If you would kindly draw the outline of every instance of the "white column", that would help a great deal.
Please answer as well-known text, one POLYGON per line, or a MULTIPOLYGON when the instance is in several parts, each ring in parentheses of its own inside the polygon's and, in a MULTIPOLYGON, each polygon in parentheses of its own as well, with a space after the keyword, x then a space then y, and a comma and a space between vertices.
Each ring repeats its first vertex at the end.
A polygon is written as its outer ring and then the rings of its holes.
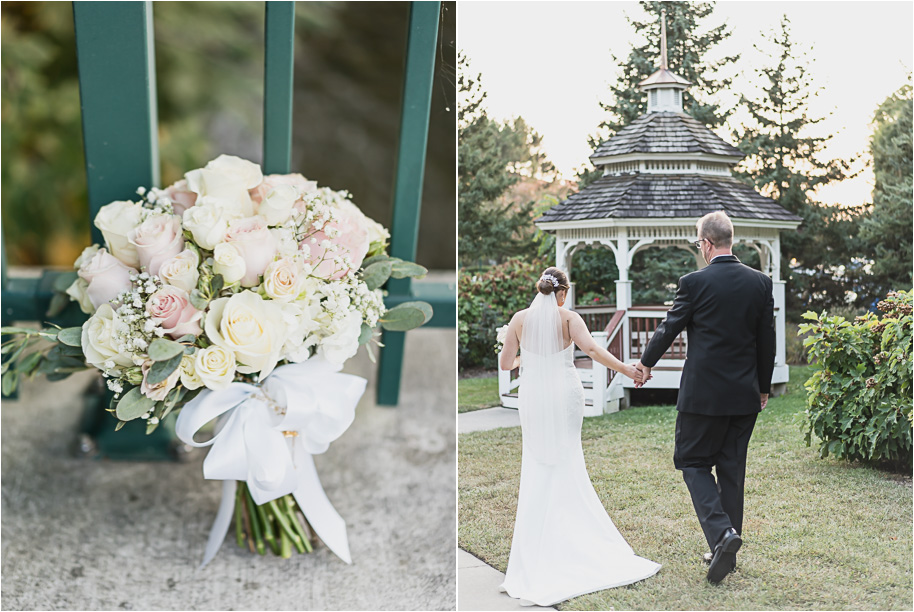
POLYGON ((786 364, 786 348, 785 333, 786 323, 785 298, 786 282, 777 280, 773 282, 773 292, 775 311, 776 351, 775 356, 775 366, 782 366, 786 364))
POLYGON ((779 233, 773 241, 773 248, 769 258, 771 265, 771 273, 773 281, 780 281, 781 277, 780 273, 781 259, 781 254, 779 233))
MULTIPOLYGON (((619 272, 619 278, 616 282, 616 289, 617 297, 616 304, 617 310, 631 310, 631 283, 629 276, 630 259, 629 254, 629 243, 627 233, 627 228, 620 228, 615 255, 616 262, 619 272)), ((628 362, 631 356, 630 345, 628 340, 630 336, 628 315, 623 318, 621 332, 623 336, 623 361, 628 362)))
POLYGON ((565 257, 564 253, 565 249, 565 242, 557 237, 556 238, 556 245, 555 266, 561 269, 565 269, 565 257))

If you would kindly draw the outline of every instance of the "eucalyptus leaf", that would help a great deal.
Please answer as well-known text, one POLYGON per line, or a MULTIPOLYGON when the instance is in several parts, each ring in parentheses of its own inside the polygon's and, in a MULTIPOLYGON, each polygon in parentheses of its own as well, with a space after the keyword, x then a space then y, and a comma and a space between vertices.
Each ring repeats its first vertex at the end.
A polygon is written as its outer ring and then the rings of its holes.
POLYGON ((168 378, 180 366, 183 356, 183 349, 181 353, 165 361, 155 361, 149 370, 146 379, 147 384, 152 386, 160 384, 168 378))
POLYGON ((32 373, 39 364, 42 358, 42 354, 40 351, 36 351, 31 353, 19 362, 16 367, 17 372, 24 375, 28 375, 32 373))
POLYGON ((208 305, 208 301, 201 293, 198 289, 195 289, 190 292, 189 299, 192 305, 197 309, 202 311, 206 309, 208 305))
POLYGON ((174 341, 163 338, 156 338, 150 344, 147 351, 149 358, 156 362, 163 361, 167 361, 175 357, 183 354, 184 350, 184 346, 174 341))
POLYGON ((2 380, 0 380, 0 387, 2 387, 2 395, 9 396, 15 392, 18 382, 19 374, 14 370, 9 370, 2 376, 2 380))
POLYGON ((63 380, 69 377, 73 372, 69 371, 54 371, 56 372, 48 373, 46 379, 50 382, 54 382, 63 380))
POLYGON ((210 284, 211 294, 212 297, 216 297, 221 290, 224 286, 224 277, 220 274, 216 274, 212 279, 210 284))
POLYGON ((362 270, 377 262, 390 261, 392 258, 385 254, 379 254, 374 256, 364 259, 362 263, 362 270))
POLYGON ((0 354, 6 354, 10 352, 19 348, 20 342, 18 341, 14 341, 4 345, 0 349, 0 354))
POLYGON ((379 261, 364 268, 362 272, 363 277, 362 279, 367 285, 369 290, 373 290, 379 288, 387 281, 391 274, 393 264, 389 261, 379 261))
POLYGON ((432 317, 432 309, 429 304, 422 302, 408 302, 399 305, 387 311, 380 319, 381 324, 384 329, 390 331, 406 331, 417 328, 427 322, 432 317))
POLYGON ((60 330, 57 337, 60 343, 73 347, 80 347, 81 345, 82 327, 71 327, 60 330))
POLYGON ((15 334, 19 333, 30 334, 35 334, 37 330, 29 328, 5 326, 0 328, 0 333, 5 334, 15 334))
POLYGON ((188 342, 192 342, 195 340, 195 336, 192 334, 184 334, 186 335, 182 336, 175 341, 183 343, 188 342))
POLYGON ((64 293, 55 293, 52 297, 49 303, 49 306, 45 314, 46 317, 51 318, 56 317, 64 311, 71 301, 69 296, 64 293))
POLYGON ((363 322, 361 328, 359 338, 359 345, 363 345, 369 342, 372 336, 373 328, 367 324, 363 322))
POLYGON ((126 423, 126 421, 119 421, 115 427, 115 432, 119 431, 126 423))
POLYGON ((62 293, 66 292, 66 291, 78 277, 77 271, 71 271, 58 274, 52 283, 52 287, 54 291, 62 293))
POLYGON ((134 387, 121 398, 116 407, 116 414, 119 419, 125 421, 129 421, 138 418, 152 410, 155 404, 154 400, 142 395, 139 387, 134 387))
POLYGON ((81 359, 85 357, 81 347, 75 347, 62 344, 58 344, 56 348, 58 349, 63 356, 77 357, 81 359))
POLYGON ((416 263, 404 261, 393 263, 391 274, 392 278, 399 279, 409 277, 420 279, 425 277, 428 271, 426 268, 416 263))

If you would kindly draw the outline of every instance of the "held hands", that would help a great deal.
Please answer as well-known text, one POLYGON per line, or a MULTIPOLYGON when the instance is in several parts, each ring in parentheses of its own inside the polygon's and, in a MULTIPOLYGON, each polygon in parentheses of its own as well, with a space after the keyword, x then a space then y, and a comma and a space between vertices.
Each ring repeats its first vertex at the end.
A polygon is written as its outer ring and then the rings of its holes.
POLYGON ((636 388, 639 388, 652 378, 649 368, 640 363, 636 364, 627 364, 623 373, 634 380, 636 388))

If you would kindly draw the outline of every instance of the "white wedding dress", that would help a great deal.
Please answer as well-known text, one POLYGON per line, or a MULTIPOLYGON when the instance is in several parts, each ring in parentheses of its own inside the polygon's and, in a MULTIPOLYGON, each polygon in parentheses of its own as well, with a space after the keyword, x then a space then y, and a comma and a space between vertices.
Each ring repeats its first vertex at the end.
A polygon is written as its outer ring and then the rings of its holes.
POLYGON ((635 555, 606 512, 592 485, 586 470, 581 440, 584 399, 583 387, 574 365, 573 344, 564 348, 561 317, 555 296, 538 293, 525 317, 521 340, 521 379, 519 393, 519 412, 522 426, 523 448, 520 488, 514 533, 505 581, 500 588, 510 596, 545 606, 587 593, 630 584, 648 578, 659 571, 661 565, 635 555))

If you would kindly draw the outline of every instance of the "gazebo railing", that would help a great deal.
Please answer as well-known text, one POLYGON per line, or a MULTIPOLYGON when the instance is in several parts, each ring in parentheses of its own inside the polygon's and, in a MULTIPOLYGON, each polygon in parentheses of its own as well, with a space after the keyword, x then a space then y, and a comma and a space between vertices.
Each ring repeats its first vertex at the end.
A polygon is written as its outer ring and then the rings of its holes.
MULTIPOLYGON (((629 343, 630 349, 629 360, 639 360, 659 325, 665 317, 669 308, 665 306, 637 306, 628 311, 629 329, 629 343)), ((664 354, 662 359, 669 359, 680 360, 686 358, 687 346, 687 335, 684 331, 679 334, 670 347, 664 354)))

